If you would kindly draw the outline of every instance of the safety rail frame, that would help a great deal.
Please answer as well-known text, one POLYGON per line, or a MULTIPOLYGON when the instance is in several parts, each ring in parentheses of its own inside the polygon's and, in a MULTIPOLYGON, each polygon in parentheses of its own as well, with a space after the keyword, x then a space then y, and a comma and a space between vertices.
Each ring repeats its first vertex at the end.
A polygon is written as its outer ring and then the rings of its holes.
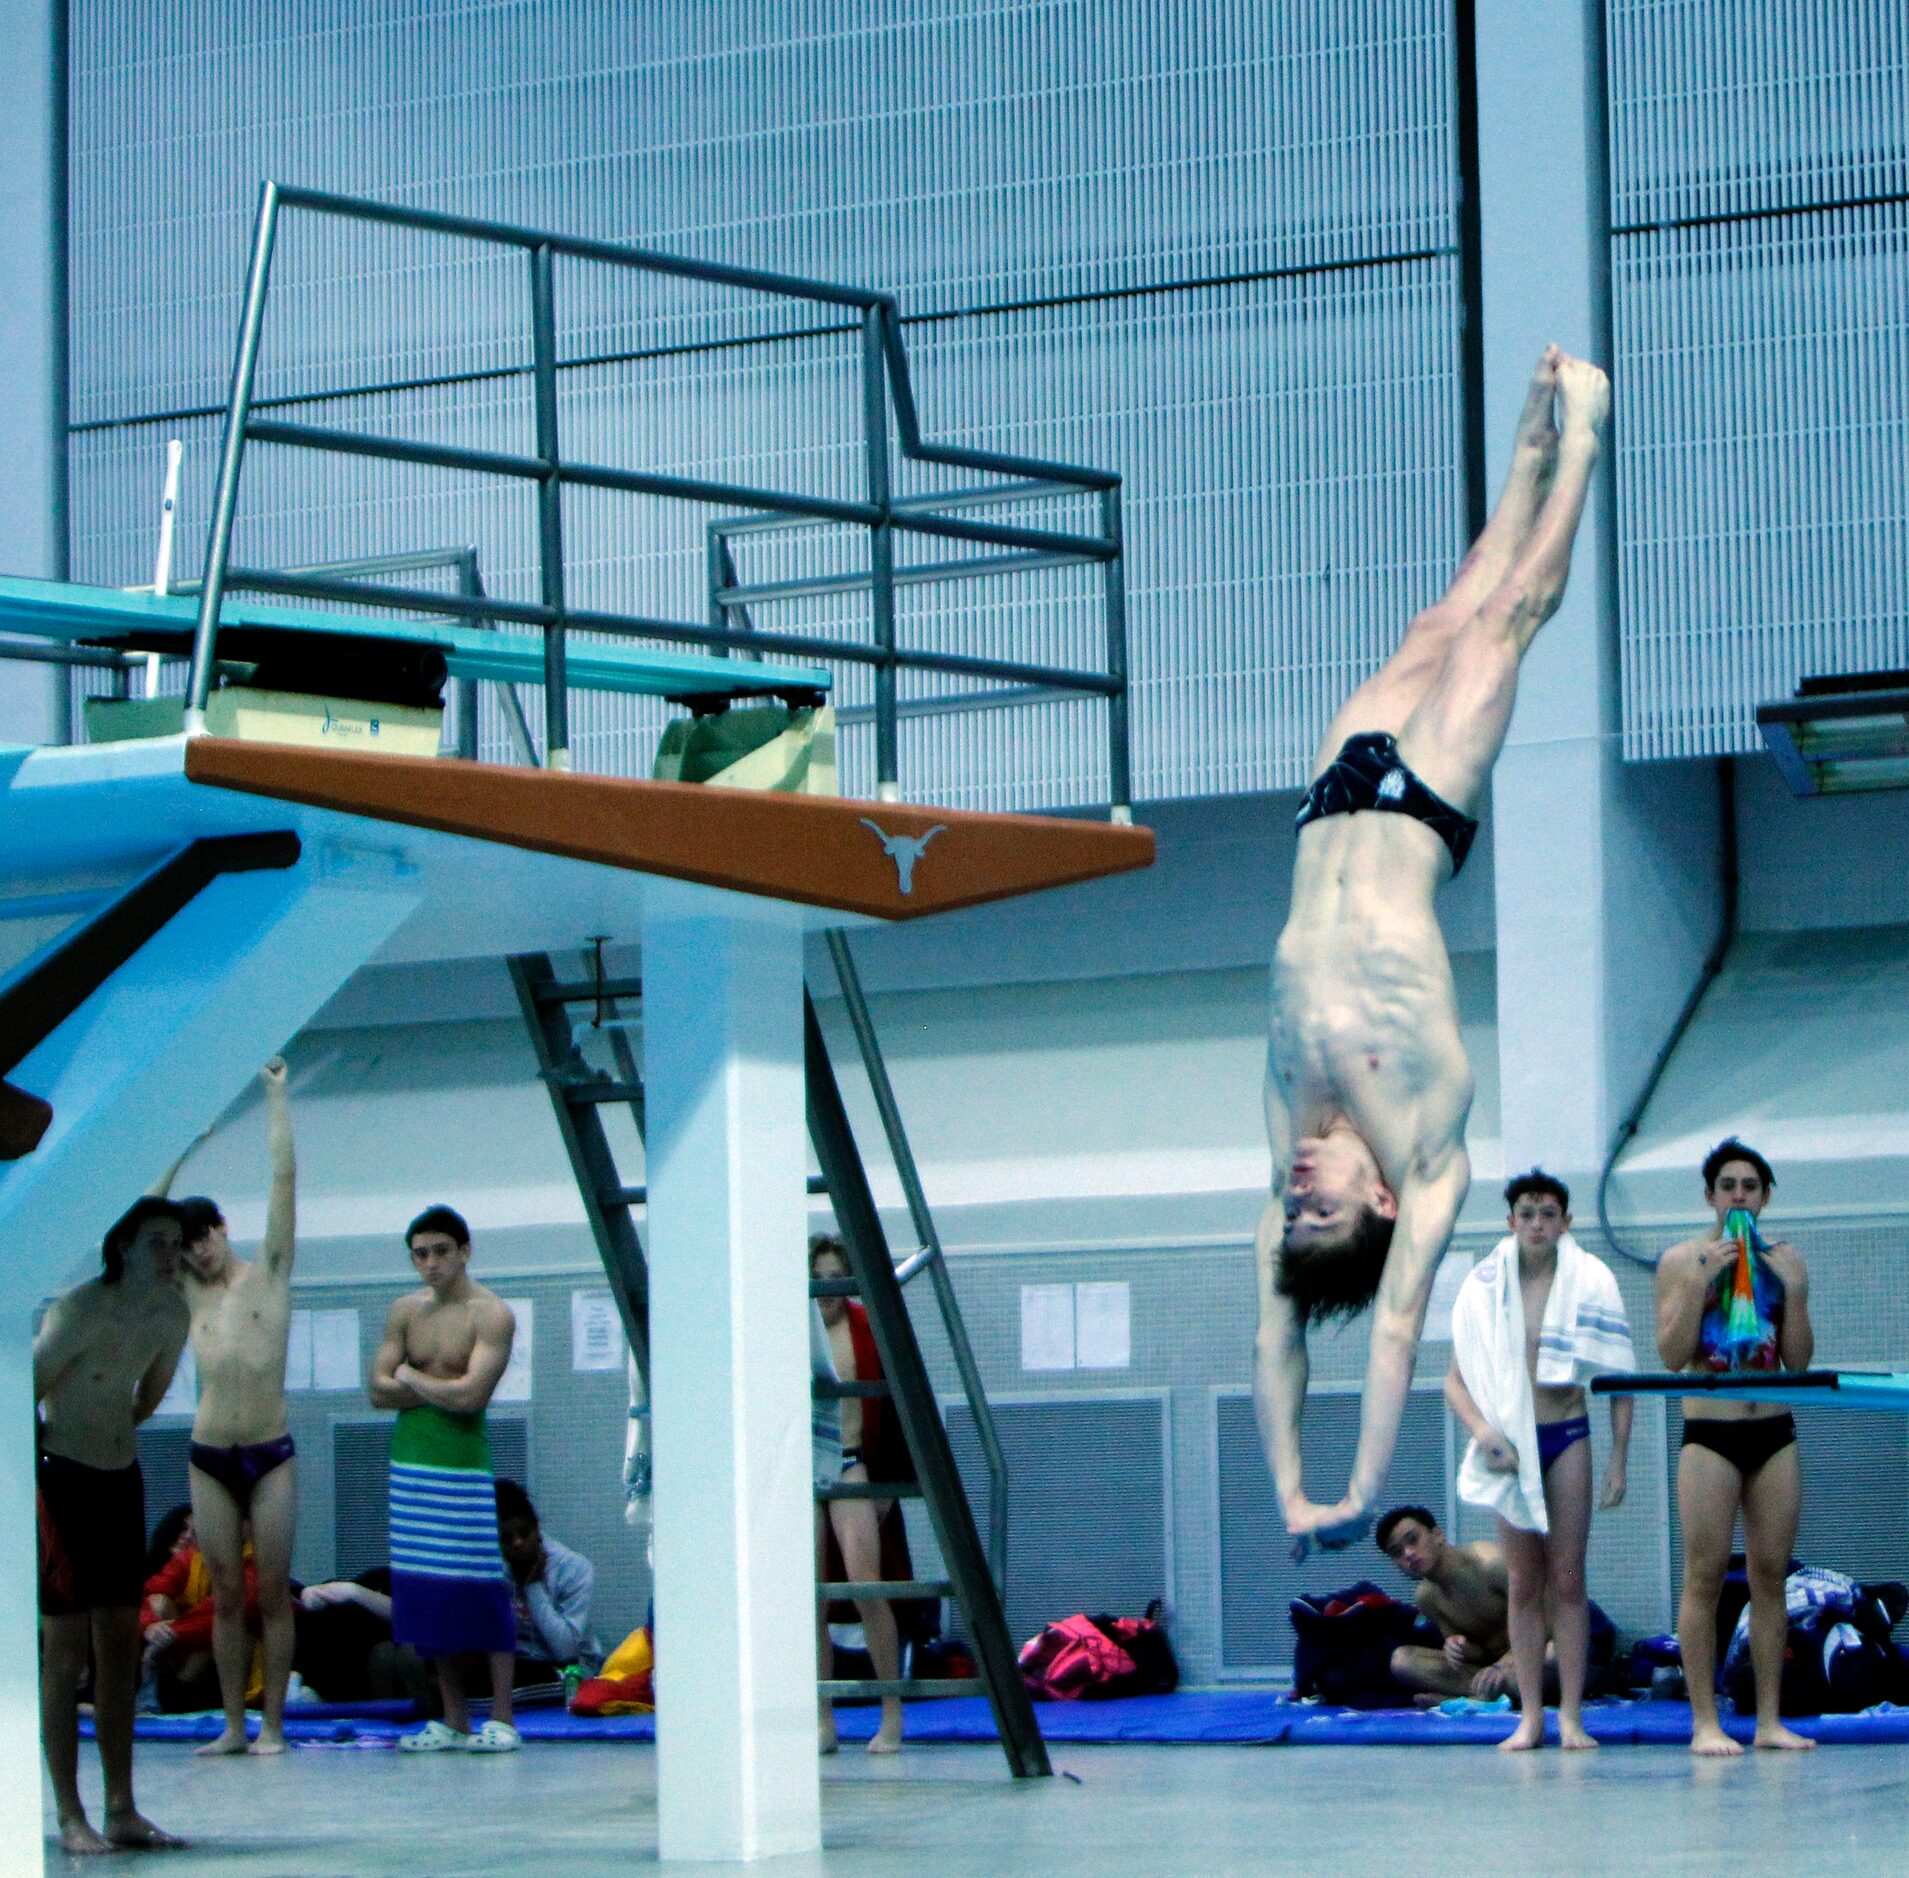
MULTIPOLYGON (((885 293, 485 220, 409 208, 267 181, 261 187, 228 403, 187 687, 187 730, 200 733, 214 677, 220 611, 228 589, 525 624, 544 632, 545 762, 552 768, 569 767, 565 638, 572 629, 700 646, 715 651, 805 656, 871 666, 874 671, 877 796, 899 794, 895 680, 902 670, 930 671, 1106 700, 1110 804, 1115 820, 1129 819, 1131 797, 1126 629, 1118 475, 1114 472, 929 442, 921 434, 896 299, 885 293), (851 501, 567 461, 559 448, 554 263, 561 257, 844 309, 859 332, 866 500, 851 501), (291 209, 521 250, 528 260, 534 455, 432 444, 256 416, 255 386, 279 224, 291 209), (315 573, 293 574, 232 566, 231 547, 246 443, 267 443, 503 477, 535 485, 538 507, 539 601, 506 601, 480 593, 433 593, 315 573), (870 640, 760 631, 733 623, 725 601, 705 624, 573 608, 565 587, 562 493, 566 487, 591 487, 866 528, 869 535, 870 640), (985 556, 988 571, 1090 563, 1104 567, 1105 672, 905 648, 896 643, 896 588, 923 573, 894 565, 897 533, 973 542, 1010 553, 985 556), (951 513, 991 490, 941 498, 895 498, 890 488, 890 409, 902 459, 1016 480, 1005 496, 1090 495, 1098 500, 1100 527, 1093 535, 1030 528, 951 513)), ((973 570, 951 561, 939 578, 973 570)))

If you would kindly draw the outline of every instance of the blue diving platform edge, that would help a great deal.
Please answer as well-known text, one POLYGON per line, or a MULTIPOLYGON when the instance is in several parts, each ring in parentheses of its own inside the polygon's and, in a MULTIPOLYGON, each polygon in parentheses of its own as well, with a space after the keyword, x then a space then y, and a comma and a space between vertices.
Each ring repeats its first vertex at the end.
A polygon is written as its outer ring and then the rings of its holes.
MULTIPOLYGON (((377 640, 440 650, 450 677, 510 683, 541 683, 544 672, 544 634, 463 626, 425 617, 368 616, 263 605, 228 596, 221 605, 220 627, 377 640)), ((0 575, 0 630, 70 643, 123 644, 137 636, 143 649, 155 639, 176 638, 179 655, 189 653, 197 618, 198 599, 0 575)), ((776 664, 582 640, 566 635, 566 676, 571 688, 672 697, 689 694, 772 695, 788 692, 829 693, 833 676, 821 667, 776 664)))
POLYGON ((1603 1375, 1591 1379, 1592 1393, 1710 1395, 1731 1399, 1756 1400, 1795 1406, 1909 1412, 1909 1375, 1869 1371, 1815 1369, 1798 1372, 1698 1375, 1670 1372, 1603 1375))

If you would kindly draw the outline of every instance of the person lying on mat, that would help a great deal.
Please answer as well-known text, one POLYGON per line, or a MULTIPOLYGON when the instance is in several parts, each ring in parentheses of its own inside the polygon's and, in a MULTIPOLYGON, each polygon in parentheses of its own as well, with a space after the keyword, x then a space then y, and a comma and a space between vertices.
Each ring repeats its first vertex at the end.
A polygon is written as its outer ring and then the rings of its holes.
MULTIPOLYGON (((1566 1750, 1595 1748, 1581 1718, 1591 1625, 1585 1571, 1593 1496, 1589 1418, 1582 1383, 1597 1372, 1633 1370, 1635 1362, 1623 1298, 1609 1269, 1570 1235, 1569 1190, 1554 1177, 1535 1169, 1512 1178, 1505 1191, 1511 1233, 1463 1279, 1452 1312, 1453 1359, 1445 1384, 1449 1407, 1471 1436, 1457 1479, 1461 1498, 1493 1512, 1510 1590, 1508 1621, 1523 1719, 1500 1747, 1515 1752, 1543 1745, 1546 1633, 1556 1650, 1559 1741, 1566 1750)), ((1623 1500, 1634 1403, 1629 1396, 1611 1398, 1612 1450, 1598 1504, 1608 1511, 1623 1500)))
MULTIPOLYGON (((1785 1584, 1800 1514, 1800 1466, 1793 1415, 1778 1405, 1703 1395, 1682 1398, 1684 1427, 1676 1481, 1685 1561, 1677 1629, 1693 1716, 1692 1752, 1731 1757, 1743 1751, 1719 1723, 1716 1694, 1716 1616, 1739 1509, 1744 1525, 1757 1712, 1755 1746, 1770 1749, 1807 1749, 1815 1745, 1780 1721, 1779 1698, 1788 1627, 1785 1584)), ((1775 1182, 1765 1157, 1732 1135, 1712 1150, 1703 1163, 1704 1198, 1716 1216, 1716 1229, 1671 1246, 1659 1261, 1656 1286, 1658 1349, 1665 1368, 1713 1375, 1807 1369, 1814 1351, 1805 1262, 1791 1244, 1766 1242, 1756 1227, 1775 1182)))
POLYGON ((1266 1101, 1273 1188, 1258 1234, 1259 1306, 1254 1395, 1264 1449, 1295 1550, 1348 1543, 1364 1531, 1393 1455, 1431 1289, 1471 1178, 1463 1137, 1474 1085, 1461 1039, 1451 969, 1432 899, 1463 863, 1477 826, 1473 818, 1509 724, 1523 654, 1560 603, 1609 401, 1604 373, 1551 347, 1537 364, 1515 438, 1510 471, 1496 509, 1441 600, 1412 621, 1395 655, 1355 691, 1326 731, 1301 808, 1288 920, 1275 949, 1266 1101), (1309 1374, 1308 1325, 1360 1312, 1374 1306, 1358 1441, 1344 1493, 1315 1501, 1303 1479, 1301 1424, 1309 1374))
POLYGON ((398 1409, 389 1453, 393 1639, 435 1664, 446 1717, 399 1739, 406 1752, 511 1752, 522 1744, 512 1721, 511 1693, 516 1637, 510 1585, 499 1544, 492 1462, 484 1412, 508 1365, 516 1325, 510 1306, 468 1275, 472 1250, 469 1226, 453 1208, 431 1206, 407 1227, 406 1244, 423 1287, 393 1302, 368 1387, 374 1406, 398 1409), (489 1658, 493 1716, 473 1734, 467 1692, 467 1665, 472 1657, 489 1658))
MULTIPOLYGON (((188 1467, 195 1530, 211 1580, 214 1603, 212 1643, 226 1718, 222 1734, 196 1751, 203 1756, 283 1753, 283 1714, 296 1643, 290 1576, 296 1510, 295 1447, 289 1428, 285 1385, 295 1233, 296 1168, 285 1062, 274 1057, 261 1072, 267 1108, 270 1179, 264 1239, 256 1262, 241 1261, 233 1252, 222 1211, 211 1199, 196 1195, 179 1202, 184 1225, 183 1274, 199 1388, 188 1467), (246 1614, 251 1600, 264 1646, 260 1733, 248 1750, 244 1715, 256 1640, 246 1614), (255 1593, 248 1593, 247 1535, 255 1564, 255 1593)), ((182 1155, 155 1189, 167 1193, 186 1157, 182 1155)))
POLYGON ((1515 1688, 1515 1670, 1508 1634, 1508 1575, 1500 1548, 1491 1542, 1451 1543, 1431 1510, 1414 1504, 1392 1508, 1379 1522, 1375 1536, 1379 1548, 1415 1585, 1415 1609, 1439 1628, 1444 1640, 1441 1648, 1407 1644, 1394 1650, 1390 1666, 1395 1677, 1425 1703, 1463 1695, 1489 1700, 1515 1688))

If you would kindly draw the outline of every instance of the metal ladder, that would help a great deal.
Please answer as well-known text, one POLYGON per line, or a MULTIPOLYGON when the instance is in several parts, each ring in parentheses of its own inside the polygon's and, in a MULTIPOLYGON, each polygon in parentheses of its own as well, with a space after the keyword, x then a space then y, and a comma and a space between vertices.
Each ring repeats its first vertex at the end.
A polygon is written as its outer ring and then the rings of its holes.
MULTIPOLYGON (((960 1610, 1011 1770, 1020 1779, 1052 1772, 1002 1612, 1006 1522, 1005 1472, 1000 1446, 846 940, 831 931, 829 949, 919 1240, 918 1250, 897 1267, 876 1207, 812 998, 804 987, 804 1039, 809 1129, 821 1174, 809 1179, 809 1192, 829 1194, 848 1255, 851 1278, 811 1281, 811 1296, 855 1295, 867 1312, 886 1380, 816 1385, 818 1394, 891 1400, 915 1469, 915 1482, 838 1482, 817 1488, 817 1499, 920 1499, 929 1517, 947 1574, 943 1579, 823 1582, 817 1589, 823 1598, 951 1598, 960 1610), (992 1480, 989 1548, 984 1553, 903 1294, 903 1285, 928 1272, 992 1480)), ((646 1200, 646 1188, 623 1179, 604 1119, 606 1109, 625 1108, 643 1140, 644 1096, 639 1064, 630 1040, 631 1011, 641 1003, 641 979, 606 977, 599 940, 592 975, 564 981, 544 953, 512 957, 508 965, 538 1064, 645 1390, 648 1385, 647 1264, 633 1209, 646 1200), (580 1048, 573 1014, 582 1006, 608 1043, 611 1068, 591 1063, 580 1048)), ((823 1680, 819 1690, 827 1697, 931 1697, 972 1695, 976 1678, 823 1680)))

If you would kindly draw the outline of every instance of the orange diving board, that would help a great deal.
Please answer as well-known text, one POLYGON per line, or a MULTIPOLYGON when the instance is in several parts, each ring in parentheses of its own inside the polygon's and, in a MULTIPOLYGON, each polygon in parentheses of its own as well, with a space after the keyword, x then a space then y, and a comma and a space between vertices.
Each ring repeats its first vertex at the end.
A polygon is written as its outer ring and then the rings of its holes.
POLYGON ((756 895, 899 922, 1147 867, 1156 855, 1152 831, 1130 825, 588 775, 572 772, 284 746, 199 736, 186 744, 185 773, 195 783, 756 895))

